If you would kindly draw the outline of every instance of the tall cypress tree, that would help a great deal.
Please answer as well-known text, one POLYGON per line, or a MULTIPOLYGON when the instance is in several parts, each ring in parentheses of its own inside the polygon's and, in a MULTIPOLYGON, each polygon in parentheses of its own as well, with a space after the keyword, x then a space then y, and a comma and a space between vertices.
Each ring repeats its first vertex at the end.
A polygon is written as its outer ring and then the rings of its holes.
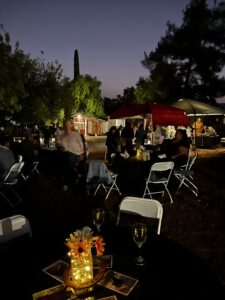
POLYGON ((74 82, 76 81, 80 74, 79 59, 78 51, 79 50, 75 49, 74 56, 74 82))

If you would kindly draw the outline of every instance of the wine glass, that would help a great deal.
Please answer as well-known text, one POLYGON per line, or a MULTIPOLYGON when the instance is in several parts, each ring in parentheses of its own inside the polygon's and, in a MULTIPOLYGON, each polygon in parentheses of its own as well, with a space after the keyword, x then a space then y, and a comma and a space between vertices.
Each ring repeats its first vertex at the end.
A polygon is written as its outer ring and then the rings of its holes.
MULTIPOLYGON (((133 241, 135 242, 139 249, 141 249, 141 248, 146 241, 147 237, 147 226, 143 223, 137 223, 132 226, 132 233, 133 241)), ((146 262, 145 261, 144 257, 140 254, 136 259, 136 265, 141 266, 145 265, 146 262)))
POLYGON ((105 211, 103 209, 99 208, 96 208, 92 210, 92 219, 93 223, 97 228, 97 229, 100 234, 100 228, 104 221, 105 215, 105 211))

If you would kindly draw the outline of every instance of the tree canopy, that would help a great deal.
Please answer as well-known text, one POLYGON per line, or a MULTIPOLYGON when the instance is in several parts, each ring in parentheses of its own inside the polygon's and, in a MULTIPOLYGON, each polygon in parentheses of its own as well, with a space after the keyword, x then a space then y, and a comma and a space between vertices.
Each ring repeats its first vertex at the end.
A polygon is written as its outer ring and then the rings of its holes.
POLYGON ((145 55, 142 65, 150 72, 149 78, 138 83, 137 87, 136 94, 142 94, 142 98, 147 99, 143 96, 146 92, 154 101, 167 102, 172 102, 181 97, 186 97, 202 99, 206 99, 206 97, 215 97, 219 92, 223 93, 225 80, 221 73, 224 69, 225 61, 225 1, 217 2, 210 8, 205 0, 191 0, 183 12, 183 21, 180 27, 170 22, 167 23, 167 29, 165 35, 160 40, 155 50, 145 55))
POLYGON ((92 77, 89 75, 80 75, 74 83, 72 83, 71 90, 72 90, 73 108, 73 112, 83 112, 85 115, 90 116, 104 117, 103 102, 101 98, 101 82, 97 80, 97 78, 96 77, 92 77))
POLYGON ((61 121, 63 117, 68 117, 77 112, 81 111, 90 116, 95 116, 99 117, 104 115, 103 107, 103 103, 101 99, 101 84, 96 78, 89 75, 83 76, 79 75, 79 65, 78 52, 75 50, 74 62, 76 65, 76 81, 62 76, 63 71, 59 61, 44 63, 41 58, 33 58, 20 49, 19 43, 12 47, 9 34, 1 26, 0 32, 0 117, 12 116, 14 120, 24 123, 47 123, 61 121))
MULTIPOLYGON (((21 108, 19 104, 19 98, 24 98, 27 94, 25 90, 24 83, 21 77, 21 73, 19 67, 16 62, 16 55, 18 51, 18 44, 16 45, 15 50, 13 50, 10 41, 10 37, 8 33, 1 33, 0 31, 0 91, 0 111, 4 111, 7 114, 11 114, 15 112, 20 110, 21 108)), ((4 28, 1 27, 2 31, 4 32, 4 28)))

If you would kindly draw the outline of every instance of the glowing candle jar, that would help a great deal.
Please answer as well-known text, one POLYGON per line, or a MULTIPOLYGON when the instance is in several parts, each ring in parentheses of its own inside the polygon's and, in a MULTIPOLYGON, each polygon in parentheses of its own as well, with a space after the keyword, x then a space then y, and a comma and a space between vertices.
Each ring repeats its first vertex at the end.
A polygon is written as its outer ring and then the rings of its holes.
POLYGON ((82 254, 78 255, 74 255, 73 251, 70 252, 71 262, 71 274, 72 280, 75 284, 77 286, 90 282, 93 278, 93 264, 91 250, 89 251, 83 252, 82 254))

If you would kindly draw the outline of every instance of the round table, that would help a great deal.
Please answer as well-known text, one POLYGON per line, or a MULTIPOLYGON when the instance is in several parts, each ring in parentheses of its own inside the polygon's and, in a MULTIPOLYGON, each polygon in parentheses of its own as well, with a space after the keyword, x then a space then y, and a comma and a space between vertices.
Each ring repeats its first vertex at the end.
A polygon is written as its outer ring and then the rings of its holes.
MULTIPOLYGON (((132 240, 131 232, 130 228, 125 227, 103 226, 101 231, 106 243, 106 253, 113 255, 113 263, 112 270, 134 278, 138 280, 138 284, 134 288, 127 297, 112 291, 104 288, 100 286, 96 286, 92 295, 94 299, 98 299, 112 295, 116 295, 118 299, 189 299, 218 299, 221 294, 222 290, 220 285, 205 264, 189 251, 177 243, 159 235, 149 234, 147 241, 143 247, 142 252, 147 262, 146 266, 135 266, 134 259, 138 253, 138 249, 132 240)), ((45 274, 40 272, 36 278, 40 290, 59 284, 56 280, 54 285, 54 279, 45 274)))

